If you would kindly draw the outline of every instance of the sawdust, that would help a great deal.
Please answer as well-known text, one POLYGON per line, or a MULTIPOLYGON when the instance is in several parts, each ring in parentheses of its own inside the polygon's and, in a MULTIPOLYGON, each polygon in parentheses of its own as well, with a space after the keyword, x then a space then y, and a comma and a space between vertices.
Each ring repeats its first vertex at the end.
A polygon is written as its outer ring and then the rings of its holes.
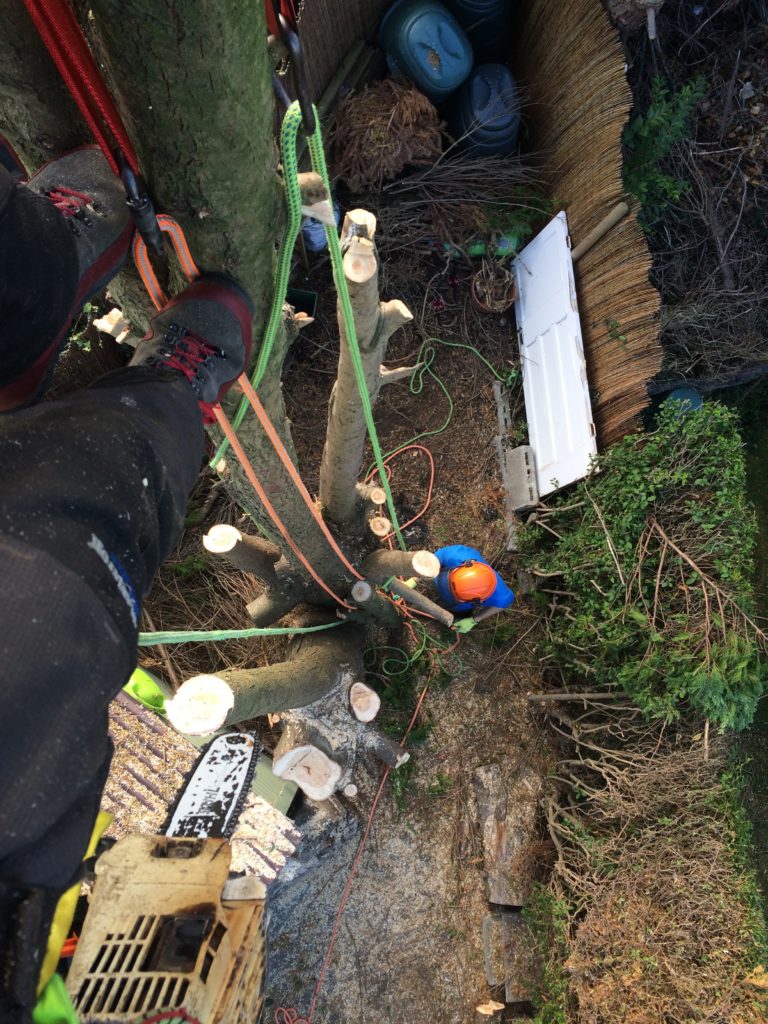
MULTIPOLYGON (((494 655, 497 669, 488 675, 489 658, 478 645, 464 655, 465 671, 445 689, 431 690, 425 707, 434 726, 424 746, 412 748, 413 773, 398 806, 389 782, 352 890, 314 1019, 316 1024, 356 1021, 362 1024, 467 1024, 476 1006, 491 995, 484 971, 482 921, 488 907, 481 846, 470 793, 472 771, 481 765, 501 761, 509 774, 524 761, 544 772, 548 763, 548 750, 530 713, 524 690, 536 685, 537 676, 528 669, 522 679, 510 670, 511 659, 494 655)), ((355 801, 360 828, 330 844, 312 869, 278 891, 273 899, 270 935, 270 966, 266 996, 267 1020, 278 1006, 293 1007, 306 1014, 362 827, 378 777, 361 767, 355 780, 361 791, 355 801)))

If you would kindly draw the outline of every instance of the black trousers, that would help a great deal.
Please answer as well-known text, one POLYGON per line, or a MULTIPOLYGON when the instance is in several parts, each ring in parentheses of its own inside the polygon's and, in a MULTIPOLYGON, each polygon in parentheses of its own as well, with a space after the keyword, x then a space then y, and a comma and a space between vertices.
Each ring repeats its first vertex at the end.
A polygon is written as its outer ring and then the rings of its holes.
MULTIPOLYGON (((75 879, 92 830, 109 761, 107 706, 135 669, 140 605, 158 568, 179 540, 188 497, 200 469, 204 428, 196 398, 187 381, 171 370, 137 367, 118 371, 63 399, 0 417, 0 1021, 27 1021, 50 920, 57 898, 75 879)), ((36 247, 5 228, 31 224, 25 210, 0 205, 0 270, 14 263, 9 248, 26 261, 31 292, 41 289, 40 273, 50 274, 50 262, 31 260, 36 247)), ((18 295, 0 287, 0 369, 13 366, 17 355, 6 351, 19 343, 17 324, 28 319, 18 295)), ((49 305, 40 320, 44 332, 57 326, 49 305)), ((51 302, 69 302, 64 290, 54 288, 51 302)), ((16 288, 25 286, 16 267, 16 288)))

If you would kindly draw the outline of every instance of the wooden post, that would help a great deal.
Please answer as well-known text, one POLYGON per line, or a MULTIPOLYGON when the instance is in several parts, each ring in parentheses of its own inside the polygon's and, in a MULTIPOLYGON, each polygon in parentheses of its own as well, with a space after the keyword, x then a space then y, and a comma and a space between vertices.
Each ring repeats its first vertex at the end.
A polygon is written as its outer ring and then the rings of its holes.
POLYGON ((629 211, 629 205, 623 201, 617 204, 584 238, 572 251, 571 256, 574 264, 584 255, 615 226, 623 219, 629 211))

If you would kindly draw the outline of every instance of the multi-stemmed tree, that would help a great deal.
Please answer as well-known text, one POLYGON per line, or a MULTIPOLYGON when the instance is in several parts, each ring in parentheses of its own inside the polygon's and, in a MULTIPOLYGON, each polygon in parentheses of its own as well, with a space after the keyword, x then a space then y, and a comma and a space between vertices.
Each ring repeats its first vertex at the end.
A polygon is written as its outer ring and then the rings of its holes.
MULTIPOLYGON (((216 10, 205 4, 176 5, 168 0, 94 0, 79 14, 134 143, 158 207, 179 220, 199 267, 229 271, 247 288, 255 303, 254 348, 258 352, 273 299, 275 255, 283 221, 283 191, 274 136, 275 107, 261 4, 235 0, 216 10)), ((378 699, 363 685, 362 632, 367 623, 397 624, 398 612, 375 588, 395 575, 433 577, 438 570, 435 557, 386 550, 369 527, 371 487, 360 483, 367 432, 342 320, 338 374, 331 397, 317 504, 344 555, 340 559, 296 488, 267 433, 254 415, 246 416, 237 434, 274 510, 316 574, 346 604, 347 625, 295 639, 284 663, 220 673, 235 703, 226 720, 232 724, 264 713, 306 709, 287 716, 275 766, 297 778, 310 793, 325 795, 346 782, 359 745, 394 765, 407 755, 366 723, 376 713, 378 699)), ((19 0, 9 0, 0 11, 0 126, 32 168, 88 138, 88 132, 19 0)), ((259 577, 264 585, 248 608, 255 625, 268 626, 301 604, 300 623, 332 622, 340 605, 311 576, 293 549, 255 537, 240 538, 232 529, 213 531, 207 547, 259 577)), ((343 257, 368 393, 374 403, 384 383, 400 379, 409 369, 384 370, 382 366, 390 336, 412 317, 401 301, 379 302, 374 217, 354 210, 343 227, 351 237, 343 257)), ((281 387, 283 360, 302 323, 287 306, 258 395, 291 461, 297 463, 281 387)), ((240 506, 260 522, 269 522, 268 514, 230 451, 219 469, 240 506)), ((152 310, 133 276, 126 272, 110 288, 137 329, 142 330, 152 310)), ((328 199, 316 174, 300 176, 306 204, 328 199)), ((171 260, 167 269, 169 291, 183 286, 183 280, 171 260)))

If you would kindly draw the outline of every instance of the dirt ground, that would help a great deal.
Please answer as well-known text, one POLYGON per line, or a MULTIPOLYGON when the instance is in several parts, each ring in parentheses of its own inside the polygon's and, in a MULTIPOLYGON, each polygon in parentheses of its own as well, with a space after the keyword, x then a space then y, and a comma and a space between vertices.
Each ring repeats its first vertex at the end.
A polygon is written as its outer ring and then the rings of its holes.
MULTIPOLYGON (((545 773, 549 754, 524 692, 535 674, 514 652, 501 660, 478 648, 461 654, 465 662, 461 676, 442 689, 432 689, 424 707, 434 726, 424 745, 413 749, 409 782, 398 799, 389 784, 379 807, 346 909, 314 1019, 317 1024, 356 1022, 375 1024, 462 1024, 473 1020, 474 1007, 491 996, 483 965, 482 920, 488 909, 481 843, 473 812, 472 771, 482 765, 500 763, 512 774, 524 762, 545 773)), ((307 1011, 378 777, 362 770, 356 780, 361 790, 353 805, 357 827, 328 845, 318 864, 275 894, 269 936, 270 959, 265 1020, 271 1021, 276 1007, 294 1007, 303 1015, 307 1011)))

